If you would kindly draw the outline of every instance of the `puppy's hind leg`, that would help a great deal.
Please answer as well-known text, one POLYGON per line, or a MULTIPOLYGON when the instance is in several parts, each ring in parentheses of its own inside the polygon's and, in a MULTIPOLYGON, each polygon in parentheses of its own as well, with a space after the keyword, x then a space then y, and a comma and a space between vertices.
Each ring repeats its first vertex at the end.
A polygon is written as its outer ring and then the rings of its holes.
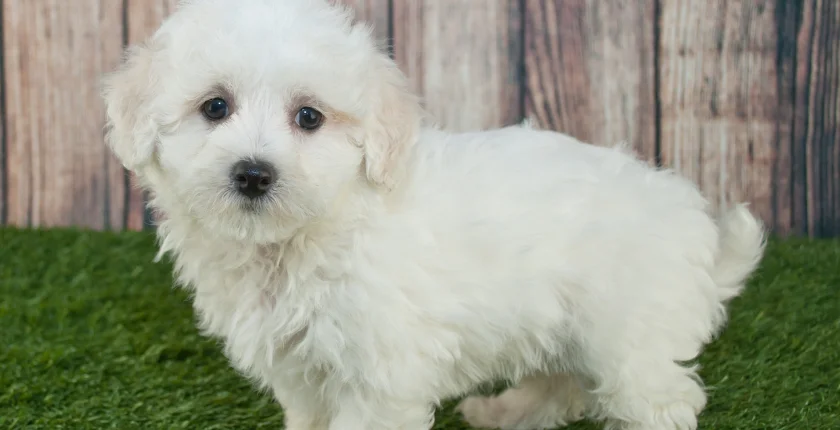
POLYGON ((576 377, 566 374, 554 374, 552 375, 537 375, 525 378, 516 386, 508 389, 498 396, 488 397, 472 396, 462 401, 457 408, 471 426, 478 428, 510 430, 532 430, 555 429, 583 418, 589 398, 576 377))
POLYGON ((600 368, 601 386, 591 391, 594 396, 591 413, 594 418, 606 421, 605 430, 694 430, 698 428, 697 417, 706 405, 706 395, 693 369, 684 367, 672 361, 653 358, 634 357, 619 368, 600 368))

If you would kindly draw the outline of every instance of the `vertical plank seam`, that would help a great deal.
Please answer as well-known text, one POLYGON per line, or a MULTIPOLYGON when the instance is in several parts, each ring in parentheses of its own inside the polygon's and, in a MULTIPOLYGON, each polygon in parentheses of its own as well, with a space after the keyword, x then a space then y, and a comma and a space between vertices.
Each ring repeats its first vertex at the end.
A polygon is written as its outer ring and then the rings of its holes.
MULTIPOLYGON (((35 172, 36 167, 42 167, 35 164, 35 153, 40 151, 40 144, 41 136, 39 131, 37 138, 32 141, 35 145, 31 144, 27 156, 27 175, 26 179, 30 185, 26 197, 26 221, 25 225, 30 228, 34 226, 32 221, 35 217, 35 196, 40 190, 33 189, 34 179, 34 175, 38 174, 44 177, 46 172, 35 172), (39 148, 33 148, 36 144, 39 148)), ((38 28, 39 21, 44 17, 40 15, 47 12, 38 11, 33 13, 30 19, 34 19, 34 23, 30 22, 26 24, 33 25, 38 28)))
POLYGON ((790 141, 788 166, 791 177, 793 170, 793 145, 795 133, 796 67, 797 48, 796 39, 796 15, 792 19, 787 8, 782 9, 783 3, 777 0, 775 4, 776 24, 776 83, 777 99, 781 105, 776 112, 775 134, 773 144, 773 163, 771 167, 771 197, 772 212, 771 217, 772 227, 777 233, 782 230, 789 234, 793 231, 793 223, 794 215, 790 204, 793 200, 794 190, 795 185, 792 177, 788 178, 789 189, 788 200, 788 225, 780 226, 781 215, 779 211, 779 207, 784 196, 781 197, 778 177, 781 170, 780 157, 782 149, 782 123, 785 119, 778 115, 782 112, 781 103, 787 103, 781 98, 786 95, 784 89, 786 84, 790 86, 791 94, 787 94, 790 105, 790 116, 787 120, 790 127, 788 134, 790 141), (785 56, 783 41, 786 37, 793 39, 791 57, 787 59, 791 71, 788 82, 784 82, 785 56), (790 19, 794 21, 791 29, 790 19))
MULTIPOLYGON (((518 123, 521 123, 527 119, 526 108, 526 97, 528 78, 526 63, 526 44, 525 40, 526 34, 526 26, 527 2, 524 0, 518 0, 519 17, 518 42, 519 46, 517 70, 517 80, 518 98, 517 102, 518 118, 518 123)), ((540 129, 541 124, 530 124, 540 129)))
MULTIPOLYGON (((830 194, 828 194, 831 201, 831 205, 827 207, 828 211, 827 218, 830 228, 828 232, 828 237, 837 237, 840 232, 840 207, 838 207, 838 195, 838 187, 840 187, 840 176, 838 172, 837 158, 838 136, 837 132, 840 128, 838 111, 840 111, 840 99, 837 95, 840 90, 840 58, 840 44, 835 37, 831 50, 828 55, 828 59, 834 59, 833 63, 833 80, 828 85, 828 89, 835 94, 832 101, 832 107, 829 118, 832 122, 832 132, 831 136, 828 140, 831 144, 830 151, 827 153, 830 158, 829 165, 831 171, 827 179, 830 186, 830 194)), ((832 15, 830 11, 828 16, 835 16, 835 21, 829 21, 835 23, 834 33, 840 33, 840 5, 833 3, 834 11, 832 15)))
MULTIPOLYGON (((807 172, 803 168, 801 173, 797 169, 797 165, 804 160, 799 160, 800 156, 804 157, 805 140, 799 141, 797 132, 799 111, 803 108, 799 105, 800 92, 798 74, 799 62, 803 56, 800 56, 799 45, 799 34, 803 29, 802 25, 806 6, 802 1, 795 10, 793 36, 794 52, 792 78, 792 100, 791 129, 790 156, 791 182, 789 198, 790 200, 791 232, 808 236, 807 195, 807 172), (801 220, 797 220, 798 208, 800 204, 805 212, 801 220), (798 189, 800 180, 803 191, 802 200, 798 198, 798 189), (803 147, 801 154, 798 147, 800 143, 803 147), (796 172, 797 176, 792 175, 796 172)), ((807 97, 807 88, 803 92, 807 97)), ((807 129, 807 124, 801 125, 807 129)))
POLYGON ((840 89, 840 70, 838 70, 838 49, 837 35, 840 29, 836 20, 832 19, 838 17, 838 6, 835 1, 827 5, 826 17, 828 17, 826 29, 827 36, 825 76, 827 100, 824 117, 825 137, 824 153, 825 157, 825 203, 823 207, 823 237, 837 237, 837 213, 835 209, 836 201, 835 197, 837 184, 834 180, 836 176, 837 167, 834 157, 838 125, 837 120, 838 101, 837 93, 840 89))
MULTIPOLYGON (((829 35, 826 26, 831 20, 827 20, 820 27, 820 31, 818 35, 819 42, 817 46, 815 61, 817 65, 817 71, 814 76, 816 92, 814 123, 814 135, 812 156, 814 169, 812 176, 814 183, 814 236, 819 237, 824 236, 824 215, 826 167, 827 161, 825 155, 826 143, 824 138, 825 126, 826 103, 828 98, 826 94, 826 75, 825 58, 829 35)), ((825 17, 827 7, 822 3, 818 3, 819 8, 816 12, 816 16, 825 17)))
POLYGON ((814 198, 812 189, 813 159, 813 119, 814 111, 812 107, 813 99, 812 88, 814 69, 814 56, 819 54, 815 52, 814 42, 818 36, 817 28, 820 17, 818 8, 820 0, 811 0, 812 18, 807 47, 808 51, 805 59, 807 66, 807 71, 805 79, 804 100, 804 150, 803 154, 805 167, 804 172, 804 189, 805 235, 809 237, 814 237, 814 224, 811 219, 813 210, 812 206, 814 198))
POLYGON ((387 12, 387 27, 386 31, 387 43, 386 42, 387 51, 391 59, 395 59, 394 24, 394 9, 393 0, 387 0, 386 4, 387 12))
MULTIPOLYGON (((728 46, 735 53, 735 57, 744 55, 744 51, 740 52, 735 47, 731 47, 729 43, 738 44, 738 35, 733 36, 731 42, 728 38, 727 30, 729 22, 727 18, 730 0, 723 0, 723 4, 718 11, 719 15, 717 19, 721 26, 718 32, 717 56, 715 60, 718 64, 715 81, 719 86, 713 87, 718 91, 713 91, 710 102, 719 109, 723 97, 722 93, 730 82, 726 78, 728 74, 726 59, 724 52, 728 46)), ((728 194, 731 188, 728 167, 730 155, 729 132, 723 128, 718 131, 720 135, 718 143, 718 158, 715 162, 717 171, 717 206, 722 209, 726 207, 728 194)), ((703 163, 704 143, 701 139, 701 148, 697 155, 700 161, 698 167, 701 177, 704 170, 703 163)), ((734 72, 736 76, 733 80, 737 85, 737 65, 734 72)))
POLYGON ((662 146, 662 105, 661 88, 662 84, 661 79, 661 39, 662 9, 661 0, 654 0, 654 10, 653 47, 652 51, 653 55, 653 61, 654 75, 653 79, 654 105, 654 162, 657 167, 662 167, 663 163, 662 146))
POLYGON ((829 150, 828 128, 831 122, 831 117, 833 113, 831 92, 831 68, 829 64, 831 60, 832 34, 831 6, 833 2, 822 3, 819 14, 825 20, 821 26, 820 47, 817 58, 821 75, 818 80, 820 89, 817 93, 821 99, 817 107, 819 114, 817 118, 818 124, 815 135, 815 153, 817 157, 816 163, 819 167, 814 178, 816 195, 815 228, 817 237, 826 237, 830 236, 831 215, 829 206, 831 199, 829 182, 831 178, 831 160, 829 150))
MULTIPOLYGON (((808 91, 807 78, 800 89, 799 72, 800 62, 809 60, 811 28, 805 26, 805 14, 807 7, 806 0, 796 4, 794 27, 793 31, 795 36, 792 81, 792 95, 793 105, 791 117, 791 153, 790 158, 791 180, 790 194, 791 232, 798 236, 809 236, 809 231, 807 193, 807 170, 805 149, 807 145, 807 119, 800 124, 798 119, 804 109, 804 115, 808 115, 807 101, 808 91), (800 51, 800 45, 799 40, 800 32, 808 31, 808 42, 804 51, 800 51), (804 102, 800 104, 800 97, 805 97, 804 102), (798 195, 801 188, 802 195, 798 195), (800 166, 804 168, 796 170, 800 166), (800 211, 802 216, 799 220, 800 211)), ((806 78, 810 73, 810 63, 805 63, 808 67, 806 78)))
MULTIPOLYGON (((26 199, 26 216, 24 225, 32 227, 34 199, 35 190, 32 189, 32 172, 36 167, 33 161, 33 157, 32 153, 36 144, 36 140, 41 138, 40 133, 31 138, 29 150, 25 161, 27 164, 26 169, 28 173, 24 179, 29 181, 30 186, 28 192, 25 197, 26 199)), ((29 16, 27 22, 23 25, 30 25, 37 28, 38 24, 40 11, 29 16)), ((18 68, 22 67, 23 60, 18 58, 18 68)), ((18 97, 23 97, 23 92, 21 88, 18 91, 18 97)), ((21 35, 16 35, 17 39, 21 39, 21 35)), ((32 136, 33 132, 29 131, 29 135, 32 136)), ((23 176, 23 173, 19 173, 18 176, 23 176)), ((6 0, 2 1, 6 4, 6 0)))
POLYGON ((4 21, 4 0, 0 0, 0 186, 2 186, 2 190, 0 190, 0 196, 3 200, 0 210, 0 225, 6 225, 8 218, 8 212, 9 200, 8 196, 9 190, 8 181, 7 142, 8 126, 6 104, 6 73, 4 57, 2 53, 5 48, 5 40, 4 35, 6 27, 3 25, 4 21))
MULTIPOLYGON (((135 209, 131 207, 131 187, 129 174, 123 167, 123 184, 122 184, 124 192, 123 197, 123 206, 122 221, 123 229, 127 230, 130 217, 130 211, 135 209)), ((129 0, 122 0, 122 12, 121 16, 122 22, 122 32, 121 36, 122 47, 123 51, 128 44, 130 35, 129 21, 129 0)))
MULTIPOLYGON (((104 183, 104 194, 102 211, 103 217, 103 221, 102 230, 112 230, 115 228, 112 224, 111 215, 113 208, 111 207, 112 203, 111 192, 112 188, 116 186, 116 184, 112 184, 110 174, 112 160, 110 151, 103 151, 103 162, 104 170, 106 173, 104 183)), ((104 142, 105 134, 105 129, 103 126, 102 133, 102 142, 100 144, 104 142)), ((122 2, 123 12, 124 13, 125 0, 122 2)), ((124 38, 124 28, 121 35, 121 38, 124 38)), ((107 37, 109 36, 100 34, 100 37, 107 37)), ((100 12, 100 18, 102 15, 100 10, 100 12)), ((123 221, 123 226, 126 224, 123 221)), ((121 20, 123 15, 121 14, 121 20)))
POLYGON ((811 41, 810 70, 808 77, 809 85, 809 112, 808 121, 809 143, 807 160, 808 192, 808 211, 809 233, 811 237, 819 237, 821 232, 819 223, 820 213, 820 186, 819 175, 821 171, 820 134, 822 126, 821 110, 824 97, 820 92, 821 88, 820 75, 820 59, 823 46, 822 39, 823 33, 821 13, 821 0, 814 0, 814 34, 811 41))

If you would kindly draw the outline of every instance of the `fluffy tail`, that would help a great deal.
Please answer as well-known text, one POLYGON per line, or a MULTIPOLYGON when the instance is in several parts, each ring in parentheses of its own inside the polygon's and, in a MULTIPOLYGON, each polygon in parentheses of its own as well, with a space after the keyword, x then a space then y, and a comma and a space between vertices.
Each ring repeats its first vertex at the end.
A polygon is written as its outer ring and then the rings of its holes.
POLYGON ((752 214, 744 204, 740 204, 724 213, 718 222, 720 231, 720 243, 713 277, 719 289, 719 301, 725 302, 739 295, 744 288, 745 283, 759 264, 763 256, 766 243, 766 235, 762 222, 752 214))

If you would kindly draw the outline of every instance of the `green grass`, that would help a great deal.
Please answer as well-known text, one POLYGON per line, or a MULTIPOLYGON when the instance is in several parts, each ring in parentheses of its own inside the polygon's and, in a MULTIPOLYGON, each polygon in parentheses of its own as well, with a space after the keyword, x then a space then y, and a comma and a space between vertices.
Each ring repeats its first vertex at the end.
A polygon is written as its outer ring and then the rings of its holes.
MULTIPOLYGON (((0 229, 0 429, 227 429, 282 428, 282 413, 267 394, 258 392, 229 368, 217 344, 196 334, 194 315, 185 293, 172 287, 169 263, 151 264, 155 242, 149 233, 98 233, 67 230, 28 230, 0 229)), ((733 302, 729 329, 702 355, 702 376, 713 389, 708 407, 701 417, 701 429, 840 429, 840 241, 791 240, 771 243, 766 259, 746 294, 733 302)), ((466 429, 448 406, 439 412, 435 429, 466 429)), ((588 423, 569 427, 576 430, 599 428, 588 423)))

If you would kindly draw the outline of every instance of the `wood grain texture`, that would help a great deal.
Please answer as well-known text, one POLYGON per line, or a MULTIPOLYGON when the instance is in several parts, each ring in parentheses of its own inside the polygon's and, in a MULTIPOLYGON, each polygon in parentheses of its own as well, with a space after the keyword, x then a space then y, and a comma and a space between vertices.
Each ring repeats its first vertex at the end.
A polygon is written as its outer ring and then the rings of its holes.
POLYGON ((4 68, 4 55, 2 49, 4 49, 3 35, 4 7, 0 4, 0 226, 5 225, 7 220, 6 187, 7 182, 6 178, 10 166, 7 165, 6 150, 6 121, 5 106, 6 102, 4 68))
MULTIPOLYGON (((594 144, 608 145, 627 140, 647 159, 657 158, 698 183, 716 207, 744 200, 780 235, 840 237, 840 30, 840 2, 833 0, 560 0, 330 0, 353 6, 359 19, 372 23, 375 37, 386 42, 434 119, 449 130, 472 130, 516 123, 527 115, 540 126, 562 131, 594 144)), ((150 35, 175 8, 179 0, 2 0, 0 47, 0 224, 142 229, 148 222, 143 193, 103 144, 104 109, 98 92, 101 75, 117 66, 124 43, 138 43, 150 35)))
POLYGON ((734 203, 746 201, 759 216, 767 222, 773 219, 773 195, 774 176, 789 176, 790 172, 774 163, 779 105, 775 0, 721 0, 705 2, 685 0, 662 0, 660 51, 661 77, 661 148, 663 164, 674 168, 697 183, 709 198, 714 207, 727 207, 734 203))
POLYGON ((798 3, 802 10, 794 10, 801 18, 796 36, 796 68, 794 88, 794 114, 792 124, 793 134, 792 138, 794 174, 799 180, 792 190, 793 220, 798 234, 819 237, 835 237, 840 235, 840 146, 836 143, 840 135, 840 54, 840 6, 835 0, 810 0, 798 3))
POLYGON ((654 160, 656 153, 655 55, 654 48, 655 15, 654 0, 623 1, 619 0, 525 0, 525 56, 526 78, 525 105, 526 115, 543 127, 563 132, 590 143, 609 146, 622 142, 630 143, 645 159, 654 160))
POLYGON ((394 56, 401 69, 409 76, 413 90, 420 95, 429 114, 439 125, 449 130, 462 131, 513 124, 522 120, 520 76, 522 51, 521 7, 519 1, 453 0, 393 1, 394 56))
POLYGON ((372 25, 374 37, 385 45, 389 51, 392 49, 391 32, 391 0, 330 0, 334 3, 345 4, 354 8, 357 20, 364 21, 372 25))
POLYGON ((7 155, 8 223, 20 226, 78 226, 92 228, 123 228, 125 192, 123 172, 111 168, 112 159, 103 143, 104 108, 100 100, 98 83, 101 73, 112 68, 119 60, 122 30, 122 2, 99 0, 80 0, 71 2, 59 0, 3 0, 3 50, 5 71, 7 122, 7 155))
MULTIPOLYGON (((155 32, 166 17, 176 9, 179 0, 125 0, 125 44, 132 44, 141 43, 155 32)), ((150 211, 146 208, 147 194, 141 190, 134 175, 130 174, 127 186, 129 191, 127 205, 127 228, 137 230, 151 227, 153 223, 150 211)))
POLYGON ((152 35, 158 28, 165 18, 175 11, 179 0, 125 0, 126 38, 126 43, 131 44, 140 43, 152 35))
POLYGON ((772 215, 771 226, 776 234, 781 236, 800 235, 808 231, 805 210, 807 205, 804 188, 806 177, 803 149, 803 145, 794 145, 794 131, 796 98, 797 64, 797 39, 802 23, 802 5, 784 0, 777 0, 775 10, 777 41, 777 70, 778 104, 775 145, 775 158, 772 175, 773 179, 772 190, 772 215))

